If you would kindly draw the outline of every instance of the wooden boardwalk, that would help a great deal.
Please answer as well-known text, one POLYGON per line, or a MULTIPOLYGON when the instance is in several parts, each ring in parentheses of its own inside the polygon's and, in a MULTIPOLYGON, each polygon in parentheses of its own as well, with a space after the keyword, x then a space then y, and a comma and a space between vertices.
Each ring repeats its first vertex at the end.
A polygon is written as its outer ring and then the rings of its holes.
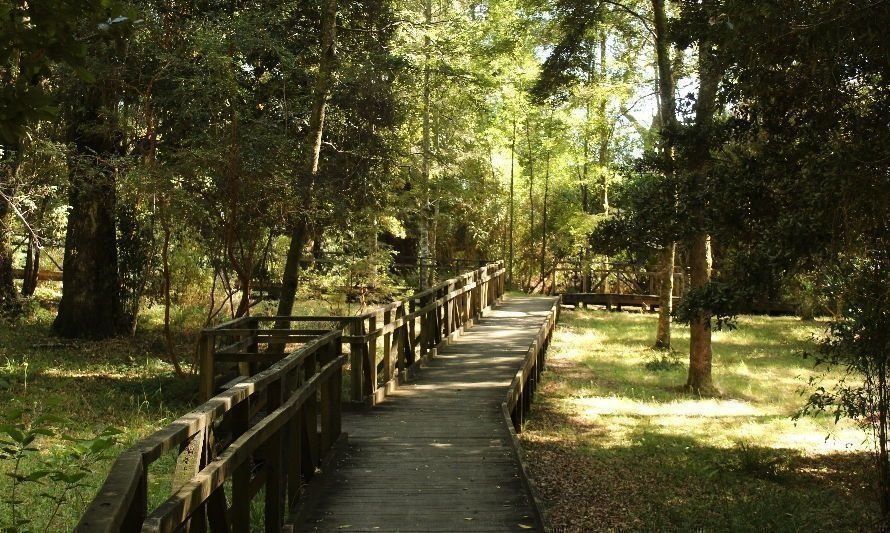
POLYGON ((510 446, 510 434, 500 408, 510 383, 555 299, 547 297, 510 297, 438 353, 411 384, 403 385, 372 410, 344 414, 344 429, 348 434, 348 447, 324 477, 316 505, 306 511, 297 531, 527 531, 536 527, 532 502, 520 475, 520 467, 510 446))

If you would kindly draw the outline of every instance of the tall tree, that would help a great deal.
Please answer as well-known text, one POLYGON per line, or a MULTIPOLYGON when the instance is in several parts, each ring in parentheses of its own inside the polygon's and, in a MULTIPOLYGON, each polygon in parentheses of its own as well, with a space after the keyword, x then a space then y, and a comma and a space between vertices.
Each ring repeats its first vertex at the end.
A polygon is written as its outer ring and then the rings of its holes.
POLYGON ((336 21, 338 9, 338 0, 324 0, 322 7, 320 42, 321 54, 315 84, 312 93, 313 102, 310 116, 306 150, 306 163, 300 184, 302 191, 301 210, 291 232, 282 281, 282 288, 277 311, 278 316, 286 316, 292 313, 297 287, 303 251, 308 235, 313 197, 317 177, 324 130, 326 108, 333 84, 336 58, 336 21))
MULTIPOLYGON (((698 42, 698 64, 699 86, 695 103, 695 115, 691 146, 687 147, 684 172, 688 175, 687 190, 689 194, 687 210, 691 218, 692 235, 689 241, 690 285, 692 290, 705 290, 711 281, 712 256, 711 238, 706 229, 707 196, 705 192, 709 176, 712 171, 711 152, 714 145, 714 120, 717 109, 717 92, 723 73, 711 41, 703 39, 698 42)), ((712 394, 716 392, 712 379, 711 310, 707 303, 702 302, 693 308, 690 317, 690 361, 686 387, 692 392, 699 394, 712 394)))
MULTIPOLYGON (((662 165, 668 182, 673 180, 674 157, 673 152, 673 139, 678 129, 676 114, 674 75, 670 58, 670 41, 668 35, 665 0, 652 0, 653 25, 658 81, 659 121, 661 126, 660 149, 662 165)), ((671 350, 671 316, 673 305, 673 288, 676 245, 673 241, 663 246, 658 255, 658 269, 661 275, 661 282, 659 288, 659 312, 655 344, 656 349, 671 350)))

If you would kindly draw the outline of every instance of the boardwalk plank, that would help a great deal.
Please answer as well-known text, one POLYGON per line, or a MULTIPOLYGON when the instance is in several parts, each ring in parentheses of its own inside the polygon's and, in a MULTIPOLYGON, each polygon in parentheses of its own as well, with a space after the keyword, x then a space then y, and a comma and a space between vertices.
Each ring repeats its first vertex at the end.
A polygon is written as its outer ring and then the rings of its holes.
POLYGON ((510 383, 554 300, 542 297, 512 297, 438 352, 414 382, 395 391, 384 403, 370 410, 345 414, 344 427, 349 434, 349 447, 326 478, 317 507, 308 510, 306 521, 297 525, 297 531, 450 531, 527 531, 534 527, 534 512, 509 443, 509 434, 499 410, 510 383))

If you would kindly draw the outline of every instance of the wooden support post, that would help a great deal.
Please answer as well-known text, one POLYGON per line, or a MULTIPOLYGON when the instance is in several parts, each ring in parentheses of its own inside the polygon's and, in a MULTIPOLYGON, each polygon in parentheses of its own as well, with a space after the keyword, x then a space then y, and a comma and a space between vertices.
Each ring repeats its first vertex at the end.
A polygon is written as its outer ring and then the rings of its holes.
MULTIPOLYGON (((237 531, 250 531, 250 508, 251 504, 250 485, 252 465, 252 458, 248 458, 235 468, 232 479, 232 505, 230 511, 232 530, 237 531)), ((231 411, 233 436, 236 439, 248 429, 250 416, 250 402, 249 398, 236 405, 231 411)))
MULTIPOLYGON (((314 475, 315 467, 320 459, 319 446, 318 419, 318 409, 316 395, 312 393, 303 404, 303 426, 302 431, 303 439, 301 447, 303 451, 301 462, 302 471, 304 479, 309 479, 314 475)), ((304 382, 309 380, 317 371, 317 357, 315 353, 306 358, 304 365, 304 382)), ((362 384, 360 378, 358 384, 362 384)))
POLYGON ((202 402, 211 398, 215 392, 215 367, 214 362, 215 336, 213 331, 203 330, 200 335, 198 348, 199 364, 199 395, 202 402))
MULTIPOLYGON (((407 350, 411 345, 408 335, 408 326, 406 323, 396 329, 396 342, 397 346, 396 359, 396 363, 399 375, 403 377, 405 372, 407 360, 407 350)), ((396 309, 396 320, 403 320, 406 315, 405 304, 403 301, 396 309)))
MULTIPOLYGON (((302 431, 304 416, 304 411, 301 406, 287 424, 287 466, 288 480, 287 484, 288 494, 288 509, 294 508, 299 499, 301 486, 301 464, 304 453, 302 449, 303 439, 302 431)), ((288 395, 293 394, 303 382, 302 376, 303 368, 297 368, 288 375, 288 395)))
MULTIPOLYGON (((416 321, 418 320, 416 317, 409 320, 408 329, 408 351, 406 352, 408 356, 406 365, 409 366, 413 365, 415 358, 415 347, 417 346, 418 342, 416 334, 416 321)), ((409 303, 409 314, 413 315, 416 310, 416 302, 413 298, 409 303)))
MULTIPOLYGON (((283 427, 274 433, 266 443, 263 448, 264 468, 266 473, 265 496, 265 516, 264 525, 267 533, 280 533, 288 512, 286 504, 286 475, 283 454, 286 447, 284 440, 286 431, 283 427)), ((267 388, 267 411, 272 412, 284 402, 287 383, 286 377, 283 376, 267 388)))
MULTIPOLYGON (((366 359, 366 381, 367 389, 366 393, 373 396, 378 386, 377 348, 378 345, 377 336, 375 335, 368 338, 366 345, 367 346, 366 359)), ((368 326, 367 333, 371 333, 377 330, 377 314, 375 313, 368 318, 368 326)))
MULTIPOLYGON (((350 341, 351 384, 351 398, 353 402, 362 402, 364 397, 362 389, 363 379, 363 354, 364 340, 355 338, 350 341)), ((362 336, 363 320, 356 318, 350 320, 349 334, 354 337, 362 336)))
MULTIPOLYGON (((393 377, 393 371, 392 350, 393 346, 392 339, 393 335, 389 332, 384 334, 383 349, 383 367, 384 373, 383 380, 385 384, 388 384, 393 377)), ((392 321, 392 315, 393 311, 390 309, 386 309, 383 314, 383 320, 384 328, 388 326, 392 321)))

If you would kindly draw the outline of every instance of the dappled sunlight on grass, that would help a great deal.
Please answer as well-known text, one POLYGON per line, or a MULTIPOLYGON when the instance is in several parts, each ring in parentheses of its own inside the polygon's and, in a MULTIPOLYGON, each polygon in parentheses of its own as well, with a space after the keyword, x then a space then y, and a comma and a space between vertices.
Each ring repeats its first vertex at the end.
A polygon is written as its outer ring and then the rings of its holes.
POLYGON ((803 406, 811 377, 829 386, 838 376, 823 376, 802 353, 812 350, 824 324, 787 317, 740 317, 737 330, 714 331, 714 380, 722 394, 714 398, 697 398, 683 392, 688 358, 688 328, 673 326, 674 353, 653 351, 655 314, 565 311, 550 351, 547 372, 522 439, 530 453, 534 475, 541 480, 545 500, 551 500, 555 523, 571 530, 672 529, 752 530, 857 529, 868 523, 875 510, 866 463, 868 447, 864 431, 846 420, 836 425, 830 416, 791 418, 803 406))

